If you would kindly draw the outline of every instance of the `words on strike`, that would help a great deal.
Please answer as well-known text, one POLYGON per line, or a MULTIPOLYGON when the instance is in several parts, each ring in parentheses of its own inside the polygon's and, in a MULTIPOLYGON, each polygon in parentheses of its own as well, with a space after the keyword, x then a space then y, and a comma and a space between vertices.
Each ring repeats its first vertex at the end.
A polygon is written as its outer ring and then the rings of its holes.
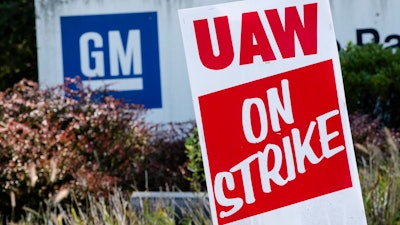
MULTIPOLYGON (((214 192, 217 203, 222 206, 231 208, 226 211, 220 211, 219 217, 224 218, 232 215, 239 211, 245 204, 253 204, 256 200, 252 183, 253 176, 251 174, 250 164, 257 163, 260 177, 262 192, 267 193, 274 191, 271 187, 271 181, 279 186, 283 186, 296 178, 296 174, 302 174, 308 172, 305 163, 306 158, 313 165, 320 163, 323 159, 328 159, 346 148, 342 145, 332 147, 329 145, 330 141, 339 135, 339 131, 328 132, 327 121, 336 116, 340 116, 338 109, 334 109, 316 117, 314 121, 310 121, 309 125, 307 129, 305 137, 302 140, 299 128, 291 128, 290 135, 283 137, 281 143, 267 143, 264 149, 260 149, 257 153, 249 156, 228 170, 217 173, 214 179, 214 192), (229 199, 223 191, 234 191, 237 182, 243 182, 244 192, 244 196, 237 196, 229 199), (310 143, 313 138, 314 130, 318 130, 320 148, 322 155, 318 156, 310 143), (287 174, 284 178, 280 173, 285 163, 287 174), (242 179, 238 181, 234 179, 233 173, 239 173, 242 179), (269 159, 274 159, 271 165, 269 159)), ((274 87, 266 90, 267 106, 266 106, 261 98, 248 98, 243 101, 242 108, 242 121, 243 133, 247 141, 252 144, 259 143, 266 140, 269 132, 269 121, 273 132, 281 132, 279 116, 286 124, 294 124, 289 84, 287 79, 281 80, 281 88, 282 98, 279 97, 278 88, 274 87), (256 109, 259 115, 260 132, 254 134, 252 126, 252 118, 250 114, 251 108, 256 109), (267 116, 267 107, 269 114, 267 116)))

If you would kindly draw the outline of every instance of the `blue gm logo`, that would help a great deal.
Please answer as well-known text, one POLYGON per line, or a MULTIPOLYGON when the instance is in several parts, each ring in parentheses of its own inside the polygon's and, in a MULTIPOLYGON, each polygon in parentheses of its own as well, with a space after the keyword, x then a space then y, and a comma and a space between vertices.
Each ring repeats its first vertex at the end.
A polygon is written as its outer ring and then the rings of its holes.
POLYGON ((109 89, 113 90, 112 95, 116 98, 122 98, 126 102, 142 104, 147 108, 162 108, 161 97, 160 70, 159 55, 157 17, 156 12, 144 12, 142 13, 114 14, 104 15, 76 16, 67 16, 61 17, 61 25, 63 66, 64 78, 73 78, 80 76, 84 84, 89 86, 94 89, 105 85, 109 85, 109 89))

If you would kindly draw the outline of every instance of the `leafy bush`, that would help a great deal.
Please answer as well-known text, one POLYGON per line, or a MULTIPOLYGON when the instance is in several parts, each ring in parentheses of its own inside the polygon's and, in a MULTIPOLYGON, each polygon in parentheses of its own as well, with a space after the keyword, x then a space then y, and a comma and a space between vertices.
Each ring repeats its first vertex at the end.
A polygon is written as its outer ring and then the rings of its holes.
POLYGON ((400 127, 400 101, 397 100, 400 98, 400 50, 391 48, 383 48, 382 45, 372 43, 361 46, 355 46, 350 43, 345 50, 340 52, 340 56, 348 108, 350 113, 358 112, 362 114, 369 114, 376 118, 379 118, 386 126, 395 127, 400 127))
POLYGON ((12 88, 0 93, 0 198, 3 214, 10 215, 10 210, 15 209, 18 216, 23 207, 39 208, 45 199, 53 199, 56 194, 65 190, 73 190, 83 199, 87 192, 97 196, 107 196, 111 187, 119 186, 122 190, 166 189, 175 185, 187 189, 190 184, 182 177, 186 172, 184 168, 177 165, 184 165, 185 157, 184 148, 185 132, 190 132, 192 123, 169 125, 151 124, 145 121, 146 110, 140 106, 124 104, 120 101, 108 96, 106 90, 93 91, 83 87, 79 81, 70 80, 77 87, 73 89, 62 86, 44 90, 40 89, 37 83, 27 80, 23 80, 12 88), (146 172, 151 179, 146 179, 146 172), (14 197, 14 201, 9 200, 14 197))
POLYGON ((185 144, 186 150, 186 154, 188 159, 187 168, 190 173, 186 176, 186 180, 187 178, 191 183, 192 189, 197 192, 206 190, 205 180, 204 167, 203 169, 202 153, 200 147, 198 132, 197 127, 192 131, 192 132, 188 138, 186 140, 185 144))

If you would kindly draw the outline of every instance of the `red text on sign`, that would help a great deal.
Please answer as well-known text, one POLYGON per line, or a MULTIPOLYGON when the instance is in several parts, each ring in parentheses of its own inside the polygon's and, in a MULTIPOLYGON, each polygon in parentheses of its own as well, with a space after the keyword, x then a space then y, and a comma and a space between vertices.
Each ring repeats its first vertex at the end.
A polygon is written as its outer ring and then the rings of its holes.
MULTIPOLYGON (((273 50, 270 42, 275 41, 278 48, 283 59, 295 57, 296 52, 295 39, 296 35, 304 55, 312 55, 317 53, 317 3, 303 5, 304 9, 303 22, 296 7, 294 6, 285 8, 283 20, 280 16, 277 9, 272 9, 266 10, 262 13, 257 11, 250 12, 246 12, 241 15, 241 30, 239 60, 239 65, 252 64, 255 56, 260 56, 264 62, 269 61, 276 60, 278 56, 273 50), (265 17, 272 32, 273 36, 268 36, 262 23, 260 16, 265 17)), ((235 55, 234 47, 232 43, 231 31, 228 16, 215 17, 212 24, 215 28, 215 33, 217 46, 213 46, 208 19, 202 19, 194 21, 194 26, 200 61, 207 68, 215 70, 220 70, 230 66, 234 59, 235 55)))

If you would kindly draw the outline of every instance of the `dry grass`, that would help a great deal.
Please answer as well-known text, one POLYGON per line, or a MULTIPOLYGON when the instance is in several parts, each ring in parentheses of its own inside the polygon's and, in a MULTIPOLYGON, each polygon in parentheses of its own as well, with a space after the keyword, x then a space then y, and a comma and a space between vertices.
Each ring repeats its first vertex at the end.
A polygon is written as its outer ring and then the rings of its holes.
MULTIPOLYGON (((44 224, 49 225, 151 225, 173 225, 178 224, 187 225, 191 224, 196 225, 202 225, 211 224, 207 205, 204 207, 182 207, 177 209, 173 201, 157 202, 150 202, 147 198, 140 199, 142 207, 133 208, 127 197, 119 190, 114 190, 112 195, 107 198, 99 198, 89 195, 87 199, 86 203, 79 202, 75 196, 67 190, 59 192, 56 196, 46 202, 44 207, 38 210, 24 207, 25 212, 24 217, 17 222, 9 222, 10 225, 40 225, 44 224), (63 200, 70 200, 70 204, 62 204, 63 200), (177 213, 179 209, 179 216, 177 213)), ((189 206, 194 204, 188 200, 184 203, 189 206)))
POLYGON ((385 137, 385 143, 379 147, 377 145, 368 142, 362 145, 356 142, 355 146, 358 151, 362 153, 360 157, 359 170, 360 180, 363 191, 365 208, 369 225, 394 225, 400 224, 400 181, 399 158, 399 149, 390 132, 387 128, 384 129, 385 137))

